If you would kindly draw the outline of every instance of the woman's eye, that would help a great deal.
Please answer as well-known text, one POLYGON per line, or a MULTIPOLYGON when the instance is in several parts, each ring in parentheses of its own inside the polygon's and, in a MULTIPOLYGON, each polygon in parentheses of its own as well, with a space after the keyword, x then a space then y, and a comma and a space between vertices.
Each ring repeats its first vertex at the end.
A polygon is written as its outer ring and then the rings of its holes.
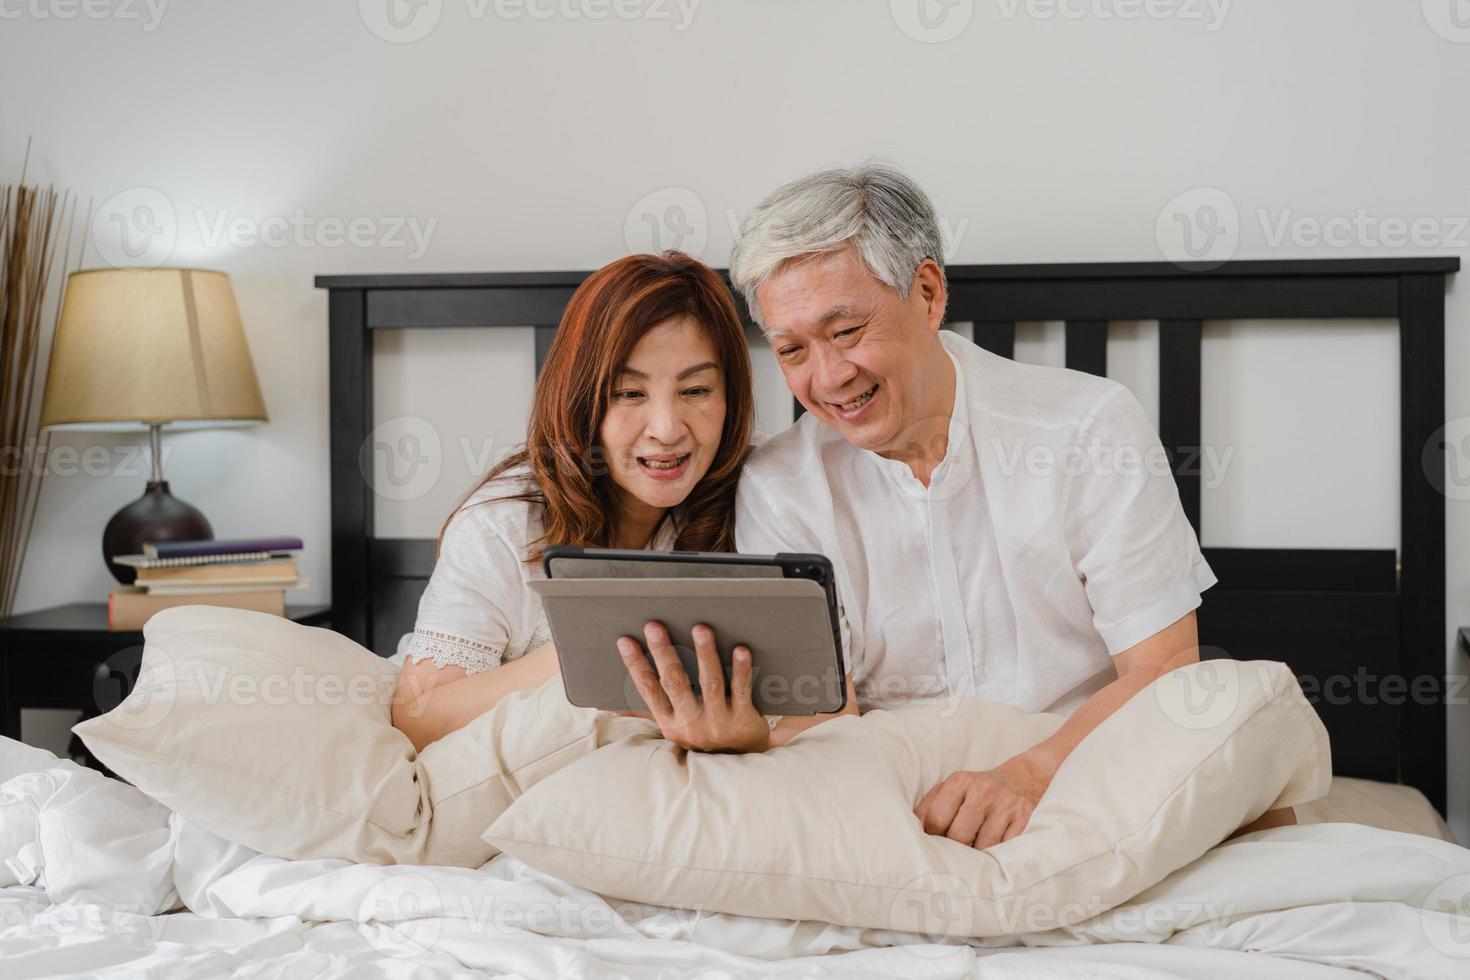
POLYGON ((614 400, 621 400, 628 401, 636 399, 642 396, 642 392, 631 390, 624 390, 620 391, 614 391, 613 396, 614 400))
POLYGON ((706 386, 700 386, 687 389, 683 392, 686 396, 697 397, 701 397, 710 393, 711 389, 706 386))

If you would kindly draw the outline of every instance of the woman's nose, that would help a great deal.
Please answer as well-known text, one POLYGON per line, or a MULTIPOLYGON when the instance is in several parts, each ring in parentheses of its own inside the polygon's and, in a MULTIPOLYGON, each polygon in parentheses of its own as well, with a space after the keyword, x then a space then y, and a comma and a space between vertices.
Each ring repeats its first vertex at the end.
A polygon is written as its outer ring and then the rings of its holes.
POLYGON ((652 438, 665 445, 674 445, 680 441, 686 429, 679 405, 673 402, 659 402, 651 405, 646 425, 646 433, 652 438))

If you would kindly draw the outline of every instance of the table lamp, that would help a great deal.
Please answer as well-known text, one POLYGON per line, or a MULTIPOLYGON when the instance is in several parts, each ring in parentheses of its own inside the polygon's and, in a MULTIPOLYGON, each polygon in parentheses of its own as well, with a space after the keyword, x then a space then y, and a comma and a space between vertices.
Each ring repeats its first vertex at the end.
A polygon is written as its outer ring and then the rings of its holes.
POLYGON ((78 270, 69 276, 51 353, 40 421, 41 428, 122 431, 148 429, 153 471, 142 496, 117 512, 103 529, 102 550, 108 569, 120 583, 133 583, 135 570, 112 561, 118 555, 140 553, 145 542, 213 538, 212 526, 198 509, 171 495, 163 477, 160 447, 162 426, 183 429, 264 423, 268 418, 229 278, 222 272, 179 268, 78 270))

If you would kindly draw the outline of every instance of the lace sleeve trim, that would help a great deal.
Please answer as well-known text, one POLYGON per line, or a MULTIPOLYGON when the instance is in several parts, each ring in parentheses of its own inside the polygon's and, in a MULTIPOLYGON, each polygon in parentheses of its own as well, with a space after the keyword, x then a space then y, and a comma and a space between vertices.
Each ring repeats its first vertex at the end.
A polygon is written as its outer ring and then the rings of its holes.
POLYGON ((405 659, 420 660, 432 657, 436 667, 460 666, 470 675, 499 666, 503 659, 504 653, 503 649, 427 629, 415 629, 405 649, 405 659))

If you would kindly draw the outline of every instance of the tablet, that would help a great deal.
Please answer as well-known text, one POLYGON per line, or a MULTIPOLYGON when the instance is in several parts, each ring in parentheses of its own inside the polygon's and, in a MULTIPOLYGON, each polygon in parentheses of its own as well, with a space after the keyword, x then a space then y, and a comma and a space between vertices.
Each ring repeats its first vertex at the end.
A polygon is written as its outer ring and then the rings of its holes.
POLYGON ((727 678, 732 648, 743 644, 752 651, 752 691, 755 708, 766 715, 807 715, 840 711, 846 704, 845 674, 831 568, 825 556, 802 554, 763 556, 689 552, 660 552, 552 547, 542 561, 549 578, 527 583, 541 597, 558 655, 564 687, 571 704, 608 710, 647 711, 618 653, 616 640, 624 634, 642 639, 644 622, 657 619, 665 624, 688 676, 697 688, 698 666, 692 642, 692 627, 703 622, 714 630, 727 678))

